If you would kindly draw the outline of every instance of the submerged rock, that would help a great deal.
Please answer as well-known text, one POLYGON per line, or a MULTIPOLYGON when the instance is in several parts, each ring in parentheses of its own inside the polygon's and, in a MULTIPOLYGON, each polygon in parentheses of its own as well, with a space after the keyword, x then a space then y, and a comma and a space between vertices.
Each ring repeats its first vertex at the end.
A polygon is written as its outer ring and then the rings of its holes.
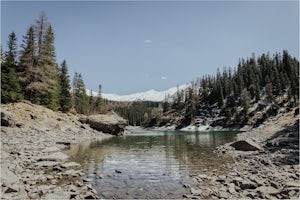
POLYGON ((68 157, 66 154, 59 152, 55 152, 57 153, 53 153, 49 155, 39 158, 38 161, 63 161, 69 158, 68 157))
POLYGON ((75 162, 68 162, 61 165, 62 168, 75 168, 80 166, 81 165, 75 162))
POLYGON ((102 132, 107 133, 114 135, 119 135, 123 134, 126 124, 127 126, 127 121, 113 112, 110 113, 112 114, 108 114, 104 115, 103 114, 95 115, 91 115, 85 118, 81 118, 80 120, 82 123, 86 123, 90 125, 90 127, 97 130, 102 132))
POLYGON ((262 147, 261 147, 257 144, 249 140, 240 140, 235 142, 230 145, 231 146, 235 148, 235 150, 244 151, 252 151, 263 150, 262 147))

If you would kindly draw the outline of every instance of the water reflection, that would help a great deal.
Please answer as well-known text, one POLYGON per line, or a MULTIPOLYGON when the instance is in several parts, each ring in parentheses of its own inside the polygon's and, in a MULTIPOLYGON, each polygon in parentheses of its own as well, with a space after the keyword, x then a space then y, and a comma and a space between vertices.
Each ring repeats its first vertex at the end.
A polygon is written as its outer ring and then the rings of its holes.
POLYGON ((83 165, 86 176, 93 179, 92 183, 96 188, 102 198, 182 198, 182 194, 187 193, 186 189, 183 186, 184 183, 192 184, 189 175, 194 174, 203 169, 221 169, 223 163, 229 162, 226 159, 217 157, 213 152, 215 147, 224 143, 232 141, 235 137, 235 133, 229 132, 207 132, 203 133, 199 132, 182 132, 138 131, 132 134, 121 137, 114 137, 101 142, 96 141, 79 145, 71 148, 68 152, 74 161, 81 163, 83 165))

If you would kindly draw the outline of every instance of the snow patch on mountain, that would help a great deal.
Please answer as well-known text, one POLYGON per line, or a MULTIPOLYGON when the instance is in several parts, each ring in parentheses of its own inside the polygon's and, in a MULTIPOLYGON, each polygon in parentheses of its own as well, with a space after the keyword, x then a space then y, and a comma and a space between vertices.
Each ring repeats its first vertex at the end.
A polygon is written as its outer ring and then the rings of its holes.
MULTIPOLYGON (((171 98, 175 93, 176 95, 177 89, 182 90, 188 87, 188 85, 182 85, 177 88, 178 87, 173 87, 167 90, 163 91, 150 90, 143 92, 126 95, 122 95, 107 93, 102 93, 102 98, 114 101, 156 101, 154 102, 164 101, 167 97, 167 99, 171 98)), ((97 92, 92 92, 93 97, 94 96, 97 96, 97 92)), ((87 89, 87 94, 90 95, 90 90, 87 89)))

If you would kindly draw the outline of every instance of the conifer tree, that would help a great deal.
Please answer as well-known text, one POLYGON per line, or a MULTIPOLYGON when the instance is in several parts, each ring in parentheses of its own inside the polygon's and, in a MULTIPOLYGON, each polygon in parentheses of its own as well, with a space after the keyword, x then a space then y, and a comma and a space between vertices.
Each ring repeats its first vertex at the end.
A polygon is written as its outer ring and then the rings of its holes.
POLYGON ((60 87, 60 92, 59 99, 60 109, 62 112, 66 112, 70 110, 72 106, 72 96, 70 91, 71 89, 69 77, 68 72, 67 64, 65 60, 64 60, 61 65, 59 77, 60 87))
POLYGON ((1 65, 1 102, 4 103, 16 102, 22 98, 21 92, 21 88, 16 74, 17 62, 17 40, 16 36, 14 32, 12 32, 9 36, 9 40, 7 44, 8 46, 8 51, 5 53, 5 57, 3 62, 1 65))
POLYGON ((37 78, 33 76, 36 74, 34 72, 36 63, 35 52, 35 38, 34 29, 31 25, 27 32, 26 36, 23 36, 23 44, 20 46, 22 47, 20 59, 20 64, 17 71, 22 89, 23 94, 25 99, 30 99, 31 97, 30 98, 31 95, 29 90, 27 90, 27 87, 30 83, 31 82, 37 78))
POLYGON ((30 27, 25 38, 21 58, 20 79, 26 95, 25 94, 26 98, 34 103, 40 104, 52 109, 55 110, 59 107, 59 75, 58 68, 56 63, 54 41, 54 33, 51 25, 47 20, 45 13, 42 12, 39 17, 36 21, 36 25, 30 27))
POLYGON ((98 93, 97 98, 95 104, 95 108, 97 112, 101 113, 102 111, 103 104, 102 97, 102 86, 103 85, 99 84, 98 89, 98 93))
POLYGON ((88 98, 86 94, 86 90, 84 82, 81 74, 78 74, 76 72, 73 81, 73 92, 74 104, 75 110, 79 113, 83 114, 87 114, 89 110, 88 105, 89 107, 89 103, 88 98))

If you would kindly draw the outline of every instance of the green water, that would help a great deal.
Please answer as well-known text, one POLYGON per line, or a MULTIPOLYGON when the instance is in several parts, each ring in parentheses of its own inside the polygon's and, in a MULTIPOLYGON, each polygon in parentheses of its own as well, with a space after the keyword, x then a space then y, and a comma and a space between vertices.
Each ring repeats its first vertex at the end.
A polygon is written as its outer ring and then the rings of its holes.
POLYGON ((148 131, 140 130, 132 133, 123 137, 114 137, 101 142, 97 141, 78 145, 73 147, 67 152, 73 158, 71 159, 83 165, 86 177, 93 180, 91 183, 98 192, 101 198, 112 199, 112 198, 125 199, 135 199, 180 198, 189 191, 183 185, 189 185, 194 188, 198 187, 191 181, 191 176, 200 173, 204 170, 213 170, 217 168, 218 172, 224 170, 224 163, 232 161, 227 158, 221 157, 213 153, 216 146, 233 141, 237 132, 190 132, 168 131, 148 131))

